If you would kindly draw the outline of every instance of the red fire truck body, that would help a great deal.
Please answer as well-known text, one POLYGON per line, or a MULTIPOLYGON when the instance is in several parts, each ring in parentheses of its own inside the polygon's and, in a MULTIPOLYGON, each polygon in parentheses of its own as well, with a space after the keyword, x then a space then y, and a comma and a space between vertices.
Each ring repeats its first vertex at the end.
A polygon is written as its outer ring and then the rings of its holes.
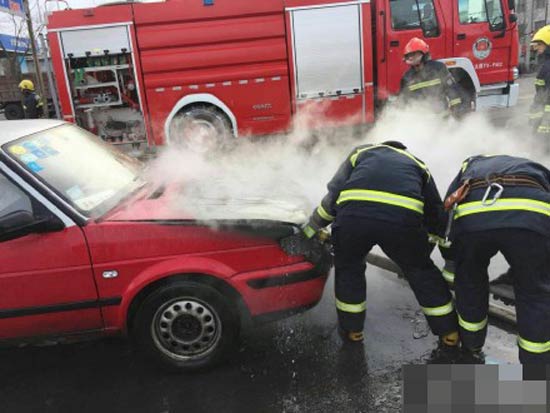
POLYGON ((185 136, 182 130, 192 125, 213 129, 225 136, 260 135, 288 131, 295 116, 306 113, 318 122, 351 124, 374 121, 377 108, 399 91, 400 80, 407 68, 402 59, 402 48, 411 37, 421 37, 430 45, 432 57, 445 62, 457 80, 470 94, 473 106, 513 106, 517 100, 518 37, 512 0, 265 0, 254 2, 247 0, 167 0, 162 2, 120 4, 54 12, 49 16, 48 36, 64 119, 75 122, 97 133, 108 141, 119 144, 145 142, 154 145, 176 142, 185 136))

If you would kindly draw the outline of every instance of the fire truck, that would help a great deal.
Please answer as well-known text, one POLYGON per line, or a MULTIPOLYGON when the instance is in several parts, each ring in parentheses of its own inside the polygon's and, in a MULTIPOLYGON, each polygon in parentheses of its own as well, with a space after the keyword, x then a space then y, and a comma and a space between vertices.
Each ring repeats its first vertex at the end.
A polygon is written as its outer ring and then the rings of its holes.
POLYGON ((90 8, 52 12, 48 20, 48 37, 64 120, 75 122, 114 144, 182 144, 203 148, 242 136, 274 134, 290 130, 296 116, 304 115, 331 125, 373 123, 380 107, 399 92, 400 80, 407 68, 402 59, 403 48, 411 37, 421 37, 429 44, 432 57, 445 63, 467 94, 472 107, 514 106, 518 98, 517 71, 519 41, 513 0, 167 0, 150 2, 118 3, 90 8))

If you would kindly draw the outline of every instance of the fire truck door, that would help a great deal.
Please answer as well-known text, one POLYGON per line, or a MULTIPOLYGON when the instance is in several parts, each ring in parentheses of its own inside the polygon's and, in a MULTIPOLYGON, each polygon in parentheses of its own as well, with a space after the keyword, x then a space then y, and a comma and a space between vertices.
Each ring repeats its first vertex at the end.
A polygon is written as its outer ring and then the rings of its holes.
MULTIPOLYGON (((368 17, 363 15, 362 2, 307 6, 303 7, 287 8, 291 31, 290 45, 292 52, 291 58, 294 75, 293 88, 297 114, 309 113, 309 118, 324 119, 330 123, 344 121, 351 124, 355 118, 359 123, 365 119, 365 83, 372 82, 372 66, 369 64, 369 73, 365 73, 363 45, 364 40, 363 27, 363 20, 368 17)), ((371 52, 369 47, 369 57, 371 52)))
POLYGON ((500 0, 453 0, 454 15, 453 24, 455 28, 453 32, 455 37, 453 42, 454 48, 454 54, 469 58, 473 63, 481 83, 486 84, 504 82, 508 80, 512 34, 509 25, 505 20, 503 6, 500 0))
POLYGON ((433 0, 387 0, 387 16, 383 35, 385 39, 384 51, 382 56, 386 56, 387 84, 387 92, 392 95, 399 93, 400 80, 409 67, 403 62, 403 51, 406 44, 413 37, 423 38, 429 45, 432 58, 436 59, 445 56, 445 31, 442 25, 444 21, 438 3, 435 6, 433 0))

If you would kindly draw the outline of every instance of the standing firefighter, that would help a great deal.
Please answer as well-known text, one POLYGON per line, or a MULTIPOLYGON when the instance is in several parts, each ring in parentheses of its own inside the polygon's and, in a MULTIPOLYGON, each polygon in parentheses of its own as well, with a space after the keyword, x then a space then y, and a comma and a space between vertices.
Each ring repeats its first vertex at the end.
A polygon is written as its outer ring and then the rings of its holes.
POLYGON ((335 291, 340 333, 348 341, 362 341, 366 307, 365 259, 368 252, 378 244, 386 254, 399 265, 405 274, 434 334, 440 337, 439 344, 432 354, 431 362, 452 363, 458 354, 458 326, 451 295, 441 273, 430 258, 432 248, 428 241, 428 231, 439 233, 444 212, 440 195, 426 165, 407 151, 405 146, 399 142, 389 141, 381 144, 358 146, 344 162, 328 185, 328 193, 314 212, 304 230, 305 235, 311 238, 322 228, 333 222, 332 228, 335 256, 335 291))
POLYGON ((404 52, 404 62, 411 67, 404 75, 401 81, 400 97, 404 103, 409 103, 412 101, 426 101, 433 105, 434 110, 438 113, 450 113, 454 116, 458 117, 463 111, 463 106, 459 88, 451 74, 443 63, 437 61, 431 60, 429 52, 429 47, 427 43, 419 38, 412 38, 405 47, 404 52))
POLYGON ((550 24, 537 31, 532 40, 531 45, 543 61, 540 69, 535 80, 535 87, 536 91, 533 103, 530 112, 530 120, 535 134, 545 139, 544 143, 550 148, 550 142, 547 141, 550 139, 550 24))
POLYGON ((464 352, 463 362, 484 363, 484 356, 481 351, 486 337, 489 287, 487 269, 491 258, 501 251, 510 266, 515 294, 518 331, 519 358, 522 363, 533 363, 550 364, 550 192, 550 171, 541 165, 530 160, 511 156, 500 155, 496 156, 474 156, 463 163, 461 170, 449 188, 445 206, 452 209, 454 217, 453 232, 456 266, 455 289, 461 341, 464 352))
POLYGON ((35 89, 34 85, 32 81, 27 79, 23 79, 19 84, 19 88, 23 95, 23 107, 25 114, 25 119, 34 119, 42 117, 43 113, 43 103, 41 97, 35 93, 35 89))

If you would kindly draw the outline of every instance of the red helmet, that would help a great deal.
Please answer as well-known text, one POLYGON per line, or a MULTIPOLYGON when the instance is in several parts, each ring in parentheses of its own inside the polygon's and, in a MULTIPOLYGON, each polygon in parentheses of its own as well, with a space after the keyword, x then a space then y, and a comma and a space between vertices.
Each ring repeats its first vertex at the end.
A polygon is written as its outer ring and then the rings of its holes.
POLYGON ((415 52, 421 52, 426 55, 429 51, 429 45, 423 40, 419 38, 415 37, 414 36, 406 45, 404 51, 404 55, 415 52))

